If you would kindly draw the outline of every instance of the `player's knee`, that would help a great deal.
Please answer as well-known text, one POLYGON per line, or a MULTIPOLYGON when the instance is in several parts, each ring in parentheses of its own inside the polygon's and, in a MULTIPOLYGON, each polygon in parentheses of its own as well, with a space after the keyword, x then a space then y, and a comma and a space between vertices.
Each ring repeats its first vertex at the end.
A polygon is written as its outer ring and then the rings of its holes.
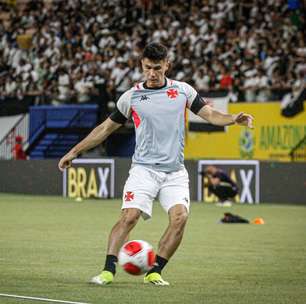
POLYGON ((123 212, 122 216, 120 220, 121 225, 126 226, 124 227, 130 228, 134 227, 137 223, 139 219, 140 215, 140 211, 136 209, 125 209, 123 212))
POLYGON ((175 214, 171 216, 170 221, 170 225, 175 229, 182 229, 186 224, 188 219, 188 215, 187 211, 180 211, 182 212, 175 213, 175 214))

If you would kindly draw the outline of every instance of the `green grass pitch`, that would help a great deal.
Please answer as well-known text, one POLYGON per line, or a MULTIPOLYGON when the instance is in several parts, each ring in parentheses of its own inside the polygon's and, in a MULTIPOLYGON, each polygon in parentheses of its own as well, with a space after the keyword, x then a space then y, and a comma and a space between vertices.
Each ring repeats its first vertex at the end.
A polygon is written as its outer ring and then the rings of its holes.
MULTIPOLYGON (((118 268, 115 283, 104 287, 88 285, 87 281, 101 270, 103 264, 108 233, 120 213, 120 200, 86 200, 82 202, 57 197, 23 196, 0 194, 0 293, 93 303, 134 303, 184 303, 226 304, 230 303, 293 304, 306 303, 306 207, 298 206, 263 204, 254 206, 238 205, 231 208, 222 208, 206 204, 192 203, 191 213, 182 245, 169 263, 162 275, 171 283, 171 287, 157 287, 144 285, 142 281, 143 277, 132 277, 118 268), (223 225, 217 223, 225 211, 231 211, 249 219, 259 216, 265 219, 266 225, 223 225)), ((152 220, 145 222, 141 220, 131 235, 131 239, 142 239, 148 241, 156 248, 159 238, 167 224, 167 216, 156 203, 152 220)), ((40 303, 35 301, 12 299, 0 297, 0 303, 40 303)))

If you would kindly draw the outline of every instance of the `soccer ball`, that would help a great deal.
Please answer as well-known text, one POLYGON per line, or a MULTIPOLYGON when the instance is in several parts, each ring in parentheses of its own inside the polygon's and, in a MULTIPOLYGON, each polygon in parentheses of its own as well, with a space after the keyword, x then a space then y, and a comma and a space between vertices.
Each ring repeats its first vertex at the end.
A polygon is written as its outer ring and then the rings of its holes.
POLYGON ((119 263, 126 272, 133 275, 140 275, 147 272, 153 267, 155 260, 155 254, 151 245, 143 240, 133 240, 124 244, 120 250, 118 258, 119 263))

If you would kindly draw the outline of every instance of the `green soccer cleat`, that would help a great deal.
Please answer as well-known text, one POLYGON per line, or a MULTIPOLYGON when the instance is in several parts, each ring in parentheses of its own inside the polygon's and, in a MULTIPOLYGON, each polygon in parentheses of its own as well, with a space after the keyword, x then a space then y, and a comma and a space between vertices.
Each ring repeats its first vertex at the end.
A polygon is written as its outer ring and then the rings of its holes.
POLYGON ((93 277, 90 281, 90 283, 98 285, 107 285, 113 282, 114 276, 112 272, 106 271, 102 271, 102 273, 97 276, 93 277))
POLYGON ((168 286, 171 284, 168 282, 163 280, 160 274, 156 272, 154 272, 149 274, 144 277, 144 282, 145 284, 150 283, 157 286, 168 286))

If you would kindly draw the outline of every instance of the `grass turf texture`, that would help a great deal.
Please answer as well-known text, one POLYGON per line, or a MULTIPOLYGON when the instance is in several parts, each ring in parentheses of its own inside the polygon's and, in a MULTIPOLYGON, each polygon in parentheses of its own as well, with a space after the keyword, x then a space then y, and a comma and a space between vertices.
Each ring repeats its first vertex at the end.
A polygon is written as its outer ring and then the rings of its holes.
MULTIPOLYGON (((171 287, 159 287, 147 286, 142 283, 143 277, 134 277, 124 273, 119 267, 114 284, 102 287, 88 285, 87 281, 99 272, 103 264, 108 233, 120 213, 120 202, 116 200, 101 201, 97 200, 86 200, 82 202, 56 197, 22 196, 0 194, 0 293, 4 293, 94 303, 207 303, 236 303, 278 303, 306 303, 306 269, 305 265, 306 249, 306 208, 295 206, 263 205, 252 206, 238 205, 231 208, 222 208, 204 204, 193 204, 183 243, 163 273, 164 278, 171 283, 171 287), (250 219, 259 216, 264 218, 266 225, 248 225, 242 224, 224 225, 216 223, 227 210, 250 219)), ((159 206, 155 204, 152 220, 145 222, 141 220, 131 235, 131 239, 142 239, 148 241, 156 248, 159 238, 167 224, 167 217, 159 206)), ((8 299, 0 297, 0 303, 39 303, 34 301, 8 299)))

